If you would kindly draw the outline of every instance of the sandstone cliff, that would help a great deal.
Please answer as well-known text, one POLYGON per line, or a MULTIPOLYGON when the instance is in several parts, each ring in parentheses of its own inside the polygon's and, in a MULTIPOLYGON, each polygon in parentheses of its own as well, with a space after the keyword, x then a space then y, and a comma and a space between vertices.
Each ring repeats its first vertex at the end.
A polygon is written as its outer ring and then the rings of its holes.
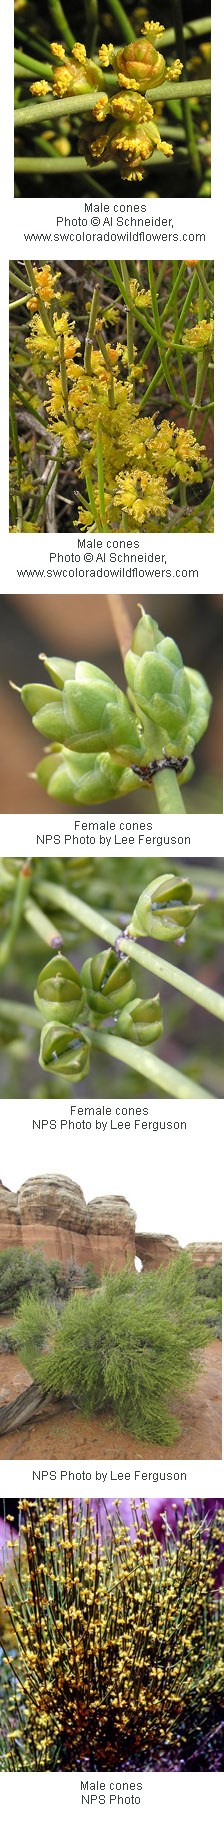
MULTIPOLYGON (((107 1195, 94 1198, 87 1204, 80 1185, 64 1175, 50 1174, 27 1179, 16 1193, 11 1191, 0 1182, 0 1251, 11 1246, 20 1245, 28 1251, 36 1247, 41 1249, 46 1259, 57 1259, 64 1264, 73 1263, 82 1269, 90 1262, 99 1277, 112 1266, 118 1271, 128 1264, 134 1267, 135 1255, 141 1259, 144 1269, 149 1270, 167 1266, 180 1252, 178 1241, 172 1235, 135 1232, 136 1214, 124 1196, 107 1195)), ((221 1259, 221 1245, 215 1242, 188 1244, 187 1249, 195 1265, 209 1266, 221 1259)))

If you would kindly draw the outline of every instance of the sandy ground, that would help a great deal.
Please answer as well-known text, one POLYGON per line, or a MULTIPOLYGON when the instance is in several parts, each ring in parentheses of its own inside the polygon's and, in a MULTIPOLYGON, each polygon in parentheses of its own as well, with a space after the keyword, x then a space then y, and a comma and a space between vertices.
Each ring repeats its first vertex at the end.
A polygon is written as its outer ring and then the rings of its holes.
MULTIPOLYGON (((0 1459, 59 1459, 63 1460, 82 1459, 168 1459, 195 1460, 220 1459, 222 1450, 221 1415, 221 1341, 215 1340, 204 1349, 200 1371, 198 1375, 196 1387, 187 1393, 184 1401, 176 1400, 172 1408, 179 1417, 180 1426, 179 1437, 171 1449, 157 1447, 155 1439, 149 1436, 147 1442, 140 1444, 134 1435, 102 1417, 90 1418, 76 1412, 60 1414, 34 1422, 18 1431, 0 1437, 0 1459)), ((15 1356, 1 1355, 1 1371, 0 1402, 5 1403, 20 1394, 31 1382, 27 1373, 15 1356)))

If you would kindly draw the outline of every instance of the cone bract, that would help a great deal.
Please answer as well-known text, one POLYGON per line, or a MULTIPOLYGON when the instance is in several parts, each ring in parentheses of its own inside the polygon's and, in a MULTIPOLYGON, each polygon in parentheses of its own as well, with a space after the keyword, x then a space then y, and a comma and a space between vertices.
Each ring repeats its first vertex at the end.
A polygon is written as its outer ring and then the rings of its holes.
POLYGON ((149 935, 155 940, 166 940, 177 939, 185 933, 192 921, 198 909, 198 905, 192 903, 192 885, 185 879, 180 880, 171 873, 158 878, 141 893, 134 910, 128 932, 130 936, 149 935))
MULTIPOLYGON (((72 752, 64 746, 59 746, 49 752, 36 768, 36 777, 49 795, 72 804, 88 805, 119 797, 136 789, 136 778, 131 767, 124 767, 106 751, 98 755, 72 752)), ((141 779, 137 783, 142 788, 141 779)))
POLYGON ((40 1066, 45 1070, 61 1075, 72 1081, 81 1080, 89 1072, 91 1041, 80 1032, 79 1028, 74 1025, 71 1029, 64 1023, 49 1023, 44 1025, 41 1035, 39 1058, 40 1066))
POLYGON ((137 712, 144 717, 144 738, 147 744, 147 730, 145 722, 148 718, 150 740, 152 745, 154 727, 161 740, 161 754, 165 743, 168 756, 190 755, 195 745, 205 732, 208 722, 212 698, 203 677, 197 672, 183 665, 181 654, 174 640, 161 634, 157 624, 151 617, 143 614, 135 631, 130 649, 127 653, 124 665, 130 698, 137 712))
POLYGON ((118 960, 113 949, 106 949, 84 962, 81 972, 81 977, 85 990, 90 1008, 100 1016, 104 1018, 115 1013, 124 1007, 133 997, 135 993, 135 985, 131 972, 129 961, 123 958, 118 960))
POLYGON ((44 1017, 54 1021, 61 1018, 64 1024, 72 1024, 73 1018, 79 1017, 85 1005, 85 992, 79 975, 74 966, 59 952, 43 969, 38 976, 37 985, 34 995, 35 1003, 44 1017))
POLYGON ((66 675, 61 687, 57 685, 55 690, 45 685, 26 685, 22 693, 23 702, 32 716, 35 726, 48 739, 61 742, 67 747, 84 753, 117 750, 121 757, 128 760, 130 756, 141 756, 142 748, 141 739, 132 713, 127 698, 114 682, 99 667, 83 662, 79 662, 72 667, 73 673, 70 677, 66 675))
POLYGON ((163 1027, 160 1002, 160 996, 157 994, 154 998, 144 1001, 136 997, 119 1015, 117 1022, 117 1030, 121 1036, 142 1046, 147 1046, 152 1043, 160 1037, 162 1033, 163 1027))
POLYGON ((148 40, 143 36, 126 45, 115 54, 114 63, 119 79, 124 80, 131 87, 132 83, 136 84, 143 93, 151 86, 158 86, 164 81, 166 73, 166 66, 165 59, 155 47, 153 41, 148 40))

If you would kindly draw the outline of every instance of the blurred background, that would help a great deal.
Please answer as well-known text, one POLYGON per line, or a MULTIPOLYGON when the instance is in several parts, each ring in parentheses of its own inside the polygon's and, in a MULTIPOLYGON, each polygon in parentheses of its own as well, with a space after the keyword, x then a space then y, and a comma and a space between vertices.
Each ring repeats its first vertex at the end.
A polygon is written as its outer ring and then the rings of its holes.
MULTIPOLYGON (((9 677, 20 687, 27 681, 44 681, 44 671, 38 660, 40 650, 74 659, 86 658, 108 672, 119 685, 123 687, 123 667, 114 629, 109 597, 93 595, 42 595, 1 595, 0 600, 1 661, 0 690, 0 811, 6 814, 47 812, 48 804, 52 815, 68 810, 68 806, 48 798, 42 788, 29 776, 44 753, 44 742, 35 729, 18 696, 9 687, 9 677)), ((213 696, 213 705, 207 733, 195 750, 195 775, 185 789, 185 802, 188 813, 221 813, 223 801, 222 780, 223 683, 222 679, 223 603, 221 595, 191 595, 142 595, 142 605, 158 622, 161 630, 174 638, 179 646, 185 663, 202 672, 213 696)), ((119 800, 119 807, 133 813, 158 813, 153 789, 140 789, 119 800)), ((138 597, 127 594, 124 599, 133 629, 139 617, 138 597)), ((118 802, 110 800, 108 807, 111 812, 118 810, 118 802)))

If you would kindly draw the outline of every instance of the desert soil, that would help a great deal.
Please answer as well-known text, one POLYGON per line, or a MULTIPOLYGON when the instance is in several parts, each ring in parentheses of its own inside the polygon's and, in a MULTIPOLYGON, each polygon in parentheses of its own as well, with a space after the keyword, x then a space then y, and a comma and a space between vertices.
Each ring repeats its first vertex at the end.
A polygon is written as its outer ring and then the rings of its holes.
MULTIPOLYGON (((147 1442, 140 1443, 132 1433, 103 1417, 86 1417, 81 1413, 56 1413, 54 1417, 42 1418, 0 1439, 0 1459, 74 1460, 107 1459, 145 1459, 156 1458, 162 1460, 220 1459, 222 1450, 221 1425, 221 1341, 215 1340, 204 1349, 196 1386, 181 1401, 176 1399, 173 1405, 173 1411, 178 1416, 180 1425, 179 1436, 171 1449, 157 1447, 156 1440, 149 1436, 147 1442)), ((12 1402, 31 1383, 28 1374, 15 1356, 1 1355, 1 1370, 0 1403, 12 1402)))

